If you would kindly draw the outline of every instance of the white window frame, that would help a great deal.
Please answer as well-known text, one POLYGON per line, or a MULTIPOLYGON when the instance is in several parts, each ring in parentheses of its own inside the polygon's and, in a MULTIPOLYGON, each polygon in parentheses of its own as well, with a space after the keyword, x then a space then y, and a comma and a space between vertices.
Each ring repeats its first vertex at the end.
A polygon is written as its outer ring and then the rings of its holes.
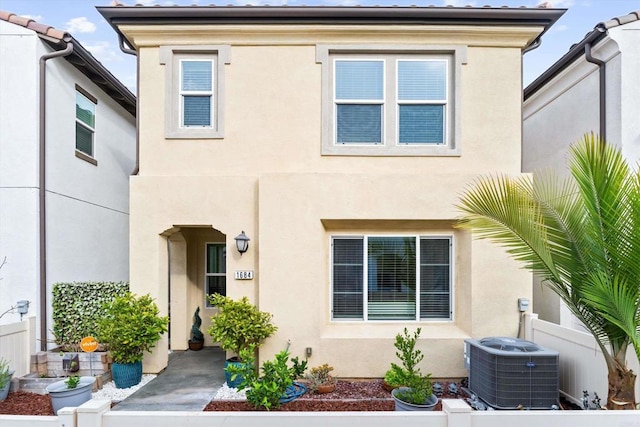
POLYGON ((91 153, 88 153, 82 150, 78 149, 77 144, 78 135, 76 130, 75 137, 75 153, 77 157, 87 161, 92 164, 97 165, 95 158, 95 142, 97 118, 97 106, 98 102, 97 98, 92 95, 87 91, 78 85, 76 83, 75 88, 76 97, 74 100, 77 106, 77 97, 80 96, 93 105, 93 110, 94 126, 92 127, 79 119, 76 111, 75 119, 75 123, 91 133, 91 153))
MULTIPOLYGON (((204 276, 204 280, 205 308, 216 308, 209 302, 208 295, 208 277, 225 277, 225 290, 228 282, 227 277, 227 273, 222 273, 218 272, 216 273, 212 273, 208 272, 208 266, 209 246, 217 246, 222 247, 225 252, 227 248, 225 243, 217 242, 206 242, 205 245, 204 276)), ((225 266, 225 270, 227 270, 226 265, 225 266)), ((225 291, 225 296, 227 292, 225 291)), ((225 260, 226 262, 226 255, 225 260)))
POLYGON ((180 121, 179 127, 182 129, 202 128, 203 129, 214 129, 217 127, 216 118, 216 111, 218 107, 215 97, 215 84, 216 80, 215 63, 216 63, 215 59, 209 58, 206 59, 200 58, 180 57, 179 62, 179 76, 180 84, 178 89, 179 91, 179 111, 180 121), (207 91, 184 90, 182 87, 183 69, 184 62, 207 62, 211 64, 212 71, 211 80, 211 90, 207 91), (185 98, 190 96, 210 96, 210 115, 209 120, 211 124, 208 126, 193 126, 185 125, 184 121, 185 105, 184 107, 185 98))
MULTIPOLYGON (((168 105, 165 109, 165 139, 224 139, 225 84, 225 65, 230 63, 230 45, 203 45, 201 46, 160 46, 160 64, 165 66, 165 101, 168 105), (181 88, 181 64, 182 60, 203 61, 212 61, 213 65, 212 76, 213 82, 211 94, 211 111, 212 115, 211 126, 183 126, 183 97, 184 93, 181 88)), ((190 90, 189 94, 196 94, 190 90)))
POLYGON ((316 49, 316 60, 322 67, 322 155, 359 156, 461 156, 461 77, 462 65, 466 64, 467 47, 462 45, 318 45, 316 49), (354 144, 337 143, 337 130, 335 100, 335 59, 348 59, 360 60, 385 59, 384 99, 383 144, 354 144), (448 60, 447 73, 445 119, 445 144, 408 143, 399 143, 399 105, 397 93, 397 64, 399 60, 448 60))
POLYGON ((455 257, 455 247, 453 234, 440 234, 436 233, 422 234, 408 234, 396 233, 394 234, 366 234, 362 235, 358 234, 351 235, 347 234, 338 234, 330 236, 330 293, 329 297, 330 305, 330 321, 338 323, 352 322, 363 323, 369 323, 420 322, 454 322, 454 311, 455 267, 454 263, 455 257), (416 239, 416 273, 415 277, 416 283, 416 316, 414 320, 400 319, 374 319, 372 320, 368 319, 368 254, 367 250, 368 246, 368 239, 371 237, 406 237, 410 237, 416 239), (362 319, 350 318, 338 318, 334 317, 333 302, 334 253, 333 248, 333 243, 335 239, 352 239, 361 240, 363 245, 363 281, 362 304, 363 310, 362 319), (421 240, 435 239, 449 239, 449 317, 445 318, 420 318, 420 281, 421 265, 420 260, 421 240))
POLYGON ((445 65, 445 72, 447 76, 447 83, 445 86, 445 95, 444 99, 438 100, 400 100, 399 95, 396 96, 395 103, 396 112, 395 113, 396 139, 395 143, 399 146, 412 147, 422 147, 427 146, 431 143, 402 143, 400 140, 400 109, 401 105, 442 105, 445 109, 442 126, 444 136, 444 140, 442 144, 432 144, 429 146, 444 146, 448 144, 450 139, 451 133, 449 125, 452 121, 451 116, 453 111, 449 99, 451 91, 451 84, 450 80, 451 70, 451 61, 447 58, 440 58, 430 55, 429 57, 413 58, 409 57, 405 58, 403 57, 399 58, 395 61, 396 77, 395 81, 396 87, 396 94, 399 93, 399 72, 400 62, 443 62, 445 65))
MULTIPOLYGON (((369 61, 382 62, 383 66, 382 95, 382 100, 372 99, 368 100, 356 99, 337 99, 335 84, 332 89, 333 105, 333 123, 336 123, 333 127, 333 139, 336 145, 349 146, 363 146, 380 145, 385 143, 385 119, 387 106, 386 75, 386 71, 387 59, 376 57, 371 57, 364 55, 361 57, 345 57, 335 58, 341 61, 351 61, 355 62, 364 61, 369 61), (373 105, 381 105, 381 117, 380 142, 354 143, 340 143, 337 141, 338 137, 338 128, 337 124, 338 106, 342 104, 373 105)), ((332 75, 336 76, 336 66, 338 61, 332 60, 332 75)))

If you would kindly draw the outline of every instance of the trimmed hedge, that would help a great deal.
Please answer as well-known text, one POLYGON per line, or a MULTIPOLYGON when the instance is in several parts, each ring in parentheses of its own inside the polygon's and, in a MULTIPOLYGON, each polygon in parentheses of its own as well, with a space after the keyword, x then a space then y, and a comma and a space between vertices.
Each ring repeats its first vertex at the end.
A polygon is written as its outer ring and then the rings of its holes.
POLYGON ((57 344, 66 350, 78 351, 81 339, 87 336, 95 336, 97 329, 97 319, 104 315, 103 304, 111 301, 117 296, 124 296, 129 290, 129 282, 73 282, 71 283, 56 283, 53 287, 52 303, 53 309, 53 332, 57 344))

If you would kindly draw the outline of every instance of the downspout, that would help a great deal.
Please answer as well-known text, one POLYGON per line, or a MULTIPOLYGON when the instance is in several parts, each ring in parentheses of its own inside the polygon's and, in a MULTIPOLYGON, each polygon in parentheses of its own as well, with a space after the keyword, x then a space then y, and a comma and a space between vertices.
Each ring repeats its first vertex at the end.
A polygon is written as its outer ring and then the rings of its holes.
POLYGON ((48 53, 41 56, 39 62, 39 234, 40 240, 39 244, 40 264, 40 330, 41 351, 46 351, 47 347, 47 293, 46 270, 47 265, 46 235, 46 154, 45 150, 46 146, 46 61, 53 58, 68 56, 73 52, 73 45, 70 37, 66 37, 62 40, 67 44, 64 50, 48 53))
MULTIPOLYGON (((521 136, 521 166, 520 170, 523 171, 524 167, 524 103, 524 89, 521 92, 521 113, 520 128, 521 136)), ((538 48, 541 44, 542 33, 531 43, 531 44, 524 48, 521 57, 521 82, 523 82, 524 75, 524 63, 523 59, 525 54, 529 52, 538 48)))
MULTIPOLYGON (((585 59, 589 62, 599 66, 599 133, 602 140, 606 141, 606 62, 600 59, 593 57, 591 51, 592 47, 592 43, 590 42, 585 45, 585 59)), ((597 27, 597 31, 604 32, 607 31, 601 27, 597 27)))
MULTIPOLYGON (((139 71, 139 58, 137 54, 137 51, 127 46, 128 44, 121 33, 118 33, 119 45, 120 50, 124 53, 135 56, 137 61, 136 68, 136 73, 137 77, 136 84, 136 100, 140 99, 139 98, 139 86, 140 80, 138 69, 139 71)), ((134 169, 130 175, 137 175, 139 172, 139 153, 140 149, 139 138, 139 122, 138 124, 139 116, 139 100, 136 103, 136 146, 135 165, 134 169)))

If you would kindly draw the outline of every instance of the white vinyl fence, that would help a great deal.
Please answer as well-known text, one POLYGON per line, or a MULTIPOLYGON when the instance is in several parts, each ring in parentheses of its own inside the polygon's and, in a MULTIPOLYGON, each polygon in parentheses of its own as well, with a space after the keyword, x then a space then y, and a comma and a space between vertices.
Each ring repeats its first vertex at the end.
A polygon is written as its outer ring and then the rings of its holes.
POLYGON ((443 404, 443 411, 433 412, 233 412, 180 412, 176 411, 156 412, 110 411, 110 402, 106 400, 92 400, 77 408, 62 408, 57 417, 38 417, 0 416, 0 426, 5 427, 137 427, 141 426, 170 427, 208 426, 213 427, 328 427, 387 427, 391 426, 414 427, 511 427, 515 425, 522 427, 640 427, 640 411, 474 411, 461 400, 444 399, 443 404))
POLYGON ((2 325, 0 325, 0 359, 8 360, 10 369, 14 370, 14 378, 24 376, 30 372, 30 357, 35 348, 35 317, 31 317, 20 322, 2 325))
MULTIPOLYGON (((593 397, 595 391, 602 399, 602 404, 606 402, 608 390, 607 368, 602 353, 591 334, 560 326, 537 318, 537 314, 528 314, 525 319, 525 339, 559 352, 560 389, 562 394, 575 403, 580 404, 584 389, 593 397)), ((638 360, 631 346, 627 354, 627 365, 636 373, 640 372, 638 360)), ((636 380, 635 398, 640 397, 640 380, 636 380)), ((640 421, 632 427, 640 427, 640 421)))

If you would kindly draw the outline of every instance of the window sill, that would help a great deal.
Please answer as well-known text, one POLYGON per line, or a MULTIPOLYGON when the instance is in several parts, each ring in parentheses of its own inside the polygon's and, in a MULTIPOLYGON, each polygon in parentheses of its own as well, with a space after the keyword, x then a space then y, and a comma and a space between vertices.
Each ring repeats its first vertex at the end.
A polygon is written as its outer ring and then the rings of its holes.
POLYGON ((419 157, 457 157, 461 156, 461 150, 458 148, 451 148, 448 146, 395 146, 391 147, 380 145, 369 145, 371 146, 339 144, 341 145, 323 145, 322 150, 322 155, 329 156, 390 156, 419 157))
POLYGON ((99 165, 98 164, 98 161, 94 158, 80 151, 76 150, 75 151, 75 156, 80 159, 85 161, 95 166, 99 165))

